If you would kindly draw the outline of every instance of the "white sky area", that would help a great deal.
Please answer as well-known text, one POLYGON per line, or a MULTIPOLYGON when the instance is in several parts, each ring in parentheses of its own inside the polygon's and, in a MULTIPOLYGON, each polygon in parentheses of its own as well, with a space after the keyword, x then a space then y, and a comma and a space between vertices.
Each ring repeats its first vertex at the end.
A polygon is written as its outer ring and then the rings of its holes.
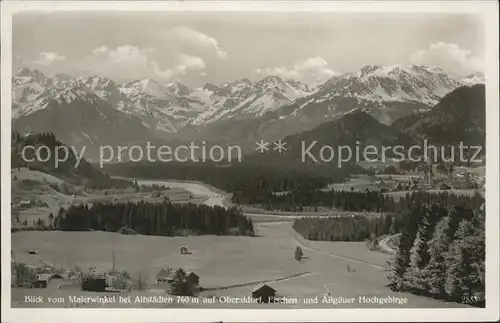
POLYGON ((218 84, 243 78, 255 80, 271 75, 312 83, 320 82, 340 73, 355 71, 369 64, 394 65, 407 65, 412 64, 437 66, 452 74, 468 74, 483 70, 484 40, 483 24, 479 17, 464 14, 354 13, 331 13, 207 12, 144 13, 116 12, 61 12, 55 13, 24 13, 13 16, 13 71, 23 67, 35 67, 48 74, 63 72, 74 76, 98 74, 122 82, 143 78, 153 78, 162 83, 179 81, 190 86, 198 86, 208 82, 218 84))

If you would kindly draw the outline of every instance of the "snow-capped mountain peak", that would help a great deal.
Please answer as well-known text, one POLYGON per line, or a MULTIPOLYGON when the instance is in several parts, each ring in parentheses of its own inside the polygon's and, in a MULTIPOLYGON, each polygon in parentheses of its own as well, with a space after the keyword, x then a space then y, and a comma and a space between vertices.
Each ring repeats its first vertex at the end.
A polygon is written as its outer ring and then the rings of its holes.
POLYGON ((17 118, 31 114, 35 112, 46 108, 55 106, 64 108, 65 106, 69 105, 74 101, 81 101, 91 105, 100 99, 93 91, 84 84, 76 80, 72 80, 65 84, 59 84, 58 86, 46 87, 30 103, 20 107, 20 108, 13 112, 13 117, 17 118))
POLYGON ((479 84, 484 84, 485 82, 485 77, 484 73, 480 72, 476 72, 464 76, 462 77, 462 81, 466 84, 470 85, 479 84))
POLYGON ((286 80, 274 74, 255 81, 244 78, 218 85, 209 82, 198 88, 191 88, 177 81, 163 85, 151 78, 138 79, 124 84, 119 84, 110 79, 100 75, 75 78, 63 73, 48 77, 38 70, 21 69, 13 79, 13 118, 23 117, 48 106, 64 109, 65 106, 88 107, 106 102, 108 107, 126 113, 126 117, 136 117, 143 126, 157 132, 177 132, 184 128, 198 131, 208 125, 214 129, 228 121, 237 120, 276 118, 291 125, 304 124, 313 126, 347 112, 362 109, 386 124, 413 111, 428 110, 442 97, 457 87, 469 82, 477 82, 482 76, 474 74, 463 78, 451 76, 438 68, 417 65, 401 66, 367 65, 357 71, 334 76, 318 87, 311 87, 297 80, 286 80))
POLYGON ((17 73, 15 75, 18 79, 21 78, 30 78, 40 83, 44 83, 46 79, 46 77, 44 73, 37 69, 32 69, 25 67, 20 69, 19 69, 17 73))
POLYGON ((171 93, 175 95, 182 96, 186 96, 190 95, 192 91, 190 88, 183 84, 178 81, 174 81, 166 85, 167 90, 171 93))
POLYGON ((168 96, 166 88, 153 79, 149 78, 140 79, 126 84, 120 87, 120 91, 124 94, 129 96, 132 95, 148 95, 160 99, 167 99, 168 96))
POLYGON ((367 65, 357 72, 349 73, 333 78, 325 83, 320 89, 321 94, 329 97, 338 96, 344 96, 353 97, 374 102, 421 102, 428 105, 435 105, 441 97, 462 84, 461 80, 457 79, 451 77, 440 69, 414 65, 408 66, 404 66, 394 65, 390 66, 376 65, 367 65))

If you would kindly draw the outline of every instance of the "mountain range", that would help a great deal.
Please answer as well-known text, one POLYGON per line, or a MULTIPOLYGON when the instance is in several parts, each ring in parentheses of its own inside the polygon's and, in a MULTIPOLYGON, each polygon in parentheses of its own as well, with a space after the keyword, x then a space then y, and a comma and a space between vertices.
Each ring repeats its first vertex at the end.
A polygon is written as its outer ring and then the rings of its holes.
POLYGON ((206 140, 210 142, 248 144, 260 139, 274 140, 312 129, 329 120, 335 120, 347 113, 357 110, 366 112, 380 122, 387 125, 400 118, 430 111, 448 93, 464 85, 481 81, 482 75, 477 74, 459 78, 451 76, 439 69, 422 66, 391 66, 369 65, 356 72, 335 76, 314 89, 295 80, 284 80, 277 76, 269 76, 254 82, 248 79, 243 79, 218 85, 208 83, 198 88, 191 88, 178 82, 162 84, 153 79, 141 79, 121 84, 102 76, 74 77, 61 73, 49 77, 36 69, 23 68, 14 75, 12 82, 13 89, 12 104, 13 128, 20 132, 53 132, 65 143, 78 146, 85 145, 143 142, 147 140, 168 141, 206 140))
MULTIPOLYGON (((429 111, 419 112, 397 119, 392 125, 386 125, 380 122, 367 112, 357 109, 336 117, 310 130, 293 134, 281 139, 286 145, 286 151, 281 152, 271 149, 264 154, 257 153, 246 158, 248 161, 258 163, 262 165, 288 165, 298 162, 318 167, 324 164, 337 164, 341 152, 343 159, 350 157, 349 162, 357 161, 356 150, 359 146, 359 161, 363 158, 363 149, 369 145, 375 153, 367 156, 373 160, 380 156, 385 146, 389 149, 383 153, 388 158, 401 156, 392 155, 391 147, 401 146, 405 148, 400 151, 405 152, 413 145, 424 147, 423 140, 427 140, 429 145, 442 146, 446 148, 446 157, 450 154, 449 145, 457 147, 462 143, 467 146, 485 146, 485 88, 484 84, 466 85, 458 88, 447 94, 429 111), (341 146, 350 147, 350 152, 345 149, 340 151, 341 146)), ((483 151, 478 157, 485 156, 483 151)), ((454 151, 458 153, 458 148, 454 151)))

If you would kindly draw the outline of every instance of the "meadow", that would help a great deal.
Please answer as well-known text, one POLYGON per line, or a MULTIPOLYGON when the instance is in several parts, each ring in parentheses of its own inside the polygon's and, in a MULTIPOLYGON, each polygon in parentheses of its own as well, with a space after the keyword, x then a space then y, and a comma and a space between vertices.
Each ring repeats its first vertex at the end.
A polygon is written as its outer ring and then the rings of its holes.
MULTIPOLYGON (((84 270, 92 266, 105 270, 111 270, 113 245, 115 250, 117 270, 126 270, 133 276, 140 272, 145 274, 150 285, 154 285, 154 277, 161 268, 183 268, 187 271, 195 271, 200 277, 200 285, 207 290, 199 296, 232 296, 237 297, 250 296, 252 287, 262 280, 277 290, 279 295, 298 298, 323 296, 327 290, 333 296, 353 297, 362 296, 390 296, 407 297, 409 307, 456 307, 460 305, 407 294, 393 293, 386 287, 387 263, 391 256, 366 249, 365 243, 307 241, 294 234, 290 222, 256 222, 257 237, 205 236, 175 237, 160 237, 136 235, 124 235, 106 232, 68 232, 46 231, 17 232, 12 234, 12 242, 16 260, 37 266, 42 262, 64 268, 80 267, 84 270), (297 246, 302 246, 305 258, 300 262, 294 260, 294 251, 297 246), (39 255, 29 255, 27 251, 35 245, 40 251, 39 255), (186 246, 192 253, 188 255, 180 255, 180 246, 186 246), (245 285, 238 287, 230 287, 233 285, 245 285)), ((182 306, 233 307, 236 305, 212 304, 191 304, 182 306)), ((334 307, 372 307, 378 305, 370 304, 343 304, 334 307)), ((152 295, 165 292, 156 290, 144 292, 135 292, 131 295, 152 295)), ((19 301, 22 291, 14 289, 15 300, 19 301)), ((63 295, 69 291, 52 291, 49 295, 63 295)), ((306 305, 275 305, 268 307, 293 307, 306 305)), ((306 306, 332 307, 331 303, 306 306)), ((81 295, 82 291, 74 290, 73 294, 81 295)), ((260 305, 237 305, 241 307, 251 307, 260 305)))
MULTIPOLYGON (((256 232, 256 237, 232 236, 184 236, 168 237, 137 235, 124 235, 117 233, 95 231, 79 232, 45 231, 21 231, 12 233, 12 250, 16 261, 38 266, 43 263, 67 269, 78 267, 85 271, 91 266, 106 271, 112 270, 112 255, 115 251, 115 269, 127 271, 133 277, 139 273, 144 274, 152 289, 140 292, 132 292, 131 295, 149 295, 166 294, 163 289, 154 288, 155 276, 162 268, 183 269, 194 272, 200 276, 200 286, 207 290, 201 293, 200 297, 225 296, 243 297, 251 295, 251 288, 260 282, 265 282, 276 289, 279 296, 295 297, 301 299, 308 297, 323 297, 327 292, 336 297, 378 296, 383 297, 392 295, 408 299, 406 305, 383 305, 395 307, 460 307, 464 305, 436 300, 404 293, 393 293, 387 286, 387 270, 391 255, 369 250, 363 242, 335 242, 307 241, 294 232, 287 215, 247 214, 253 219, 256 232), (296 246, 303 248, 304 258, 300 263, 293 257, 296 246), (191 253, 187 255, 180 255, 181 246, 186 246, 191 253), (35 247, 41 251, 36 255, 29 255, 28 250, 35 247)), ((142 181, 138 184, 165 184, 171 187, 171 191, 188 192, 208 204, 220 204, 227 197, 199 183, 187 183, 142 181)), ((37 290, 13 288, 12 295, 13 306, 36 306, 23 302, 23 295, 67 296, 90 294, 77 289, 47 289, 37 290)), ((243 307, 248 308, 264 306, 271 307, 302 307, 306 306, 335 307, 381 307, 376 304, 346 304, 342 305, 322 304, 306 304, 231 305, 219 304, 176 304, 175 307, 243 307)), ((156 305, 153 307, 171 307, 171 305, 156 305)), ((122 307, 110 304, 102 306, 122 307)), ((145 307, 135 303, 135 307, 145 307)))

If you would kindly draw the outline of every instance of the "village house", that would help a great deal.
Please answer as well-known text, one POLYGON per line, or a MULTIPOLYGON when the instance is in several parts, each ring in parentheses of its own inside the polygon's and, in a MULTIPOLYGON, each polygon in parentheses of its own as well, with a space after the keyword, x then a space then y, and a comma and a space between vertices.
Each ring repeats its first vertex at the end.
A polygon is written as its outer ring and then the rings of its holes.
POLYGON ((269 303, 273 301, 273 300, 276 296, 276 290, 273 288, 264 283, 260 283, 252 289, 252 298, 256 299, 260 298, 260 302, 265 303, 269 303))
POLYGON ((48 283, 52 275, 50 274, 37 274, 36 277, 36 279, 31 285, 32 288, 47 288, 48 283))
POLYGON ((34 203, 30 200, 23 200, 19 202, 19 206, 22 207, 29 207, 34 203))
POLYGON ((63 278, 60 274, 46 273, 41 273, 36 275, 36 279, 31 285, 32 288, 47 288, 47 287, 49 283, 52 279, 63 279, 63 278))
POLYGON ((173 273, 171 269, 161 269, 156 276, 156 284, 166 284, 171 282, 172 281, 173 273))

